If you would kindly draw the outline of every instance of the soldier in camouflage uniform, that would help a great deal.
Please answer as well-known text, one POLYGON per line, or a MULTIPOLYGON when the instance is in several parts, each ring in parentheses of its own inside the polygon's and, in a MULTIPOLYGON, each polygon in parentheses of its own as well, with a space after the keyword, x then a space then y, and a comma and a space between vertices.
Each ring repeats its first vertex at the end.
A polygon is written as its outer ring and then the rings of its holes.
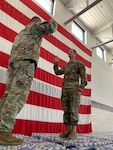
POLYGON ((33 79, 34 71, 37 67, 37 62, 39 58, 40 48, 43 36, 44 35, 49 35, 56 31, 57 27, 57 23, 53 20, 50 20, 50 22, 45 22, 41 23, 41 19, 37 17, 33 17, 30 21, 30 22, 16 37, 14 41, 14 43, 12 47, 11 54, 9 61, 8 72, 6 88, 5 94, 4 95, 0 101, 0 144, 20 144, 24 141, 23 140, 15 137, 10 133, 13 129, 15 122, 15 118, 22 108, 26 101, 29 93, 31 84, 33 79))
POLYGON ((60 138, 77 139, 75 130, 78 122, 78 109, 80 101, 80 90, 81 92, 86 85, 87 85, 86 72, 85 65, 84 67, 83 63, 78 60, 75 59, 76 52, 74 49, 70 49, 72 50, 69 50, 69 56, 70 60, 67 64, 60 68, 58 68, 58 60, 59 60, 58 56, 55 57, 54 68, 55 73, 56 75, 60 75, 64 74, 64 78, 62 88, 62 93, 61 97, 62 107, 64 112, 63 117, 63 121, 66 126, 66 130, 65 132, 60 134, 60 138), (81 81, 78 80, 81 78, 81 81))

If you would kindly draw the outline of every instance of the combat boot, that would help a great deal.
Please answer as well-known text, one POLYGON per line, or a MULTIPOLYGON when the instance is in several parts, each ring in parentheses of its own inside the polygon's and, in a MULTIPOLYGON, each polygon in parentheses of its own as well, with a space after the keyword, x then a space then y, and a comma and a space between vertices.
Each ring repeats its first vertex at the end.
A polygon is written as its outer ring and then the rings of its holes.
POLYGON ((77 138, 76 131, 75 133, 76 126, 73 125, 70 132, 67 137, 68 139, 72 140, 76 140, 77 138))
POLYGON ((0 131, 0 145, 18 145, 22 144, 23 140, 19 138, 17 138, 10 133, 8 132, 4 132, 0 131))
POLYGON ((66 131, 60 134, 59 136, 62 138, 67 138, 67 137, 71 130, 72 126, 68 125, 66 127, 66 131))

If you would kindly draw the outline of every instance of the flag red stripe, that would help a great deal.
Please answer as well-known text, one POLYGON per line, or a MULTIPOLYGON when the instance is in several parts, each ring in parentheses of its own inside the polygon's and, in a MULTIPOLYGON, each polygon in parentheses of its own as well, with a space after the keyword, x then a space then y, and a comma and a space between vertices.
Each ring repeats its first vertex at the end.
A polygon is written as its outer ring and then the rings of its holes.
POLYGON ((89 96, 87 97, 91 96, 91 89, 87 89, 85 87, 81 93, 82 96, 87 96, 85 97, 89 96))
POLYGON ((64 36, 65 34, 65 38, 66 37, 76 45, 83 51, 89 55, 90 56, 92 56, 92 52, 85 46, 80 42, 71 34, 64 28, 63 27, 59 25, 58 27, 58 31, 62 33, 64 36))
MULTIPOLYGON (((46 133, 44 132, 53 133, 58 133, 63 131, 65 127, 63 123, 53 123, 37 121, 27 120, 23 120, 17 119, 17 121, 13 132, 27 135, 31 135, 34 132, 41 132, 46 133), (20 125, 21 123, 21 127, 20 129, 20 125)), ((60 98, 54 98, 54 97, 42 94, 35 91, 30 91, 28 98, 27 103, 33 105, 44 107, 61 110, 62 109, 61 102, 60 98)), ((3 0, 2 0, 1 5, 1 10, 8 14, 10 16, 18 21, 24 25, 27 25, 30 19, 22 12, 19 11, 19 8, 17 9, 10 5, 7 1, 3 0)), ((43 68, 38 68, 35 72, 34 77, 38 79, 56 86, 61 87, 62 79, 63 78, 61 78, 43 70, 43 68)), ((60 33, 74 44, 79 47, 80 51, 82 51, 87 54, 87 55, 92 56, 92 52, 83 44, 77 40, 74 36, 65 29, 62 26, 58 25, 58 30, 60 33)), ((47 14, 44 10, 37 5, 31 0, 20 0, 24 5, 28 7, 37 14, 46 20, 50 20, 51 16, 47 14)), ((0 23, 0 35, 4 38, 13 43, 15 37, 17 33, 8 27, 0 23)), ((47 40, 54 45, 59 49, 67 53, 70 48, 70 47, 55 37, 51 35, 51 36, 47 37, 43 37, 47 40)), ((41 52, 40 56, 46 60, 53 64, 54 60, 54 55, 49 52, 45 49, 41 47, 41 52)), ((92 132, 91 124, 84 124, 82 125, 78 125, 77 130, 78 133, 88 133, 92 132)), ((6 68, 8 67, 8 63, 9 55, 2 52, 0 52, 0 66, 2 66, 6 68)), ((84 114, 90 114, 91 112, 91 106, 81 105, 80 105, 79 109, 79 113, 84 114)), ((85 65, 86 66, 91 69, 91 60, 86 60, 84 56, 77 55, 77 59, 81 60, 85 65)), ((82 95, 87 97, 91 96, 91 89, 84 89, 81 93, 82 95)), ((0 98, 4 93, 6 85, 2 83, 0 83, 0 98)), ((88 81, 91 81, 91 75, 87 73, 88 81)), ((61 66, 66 62, 62 60, 61 59, 59 65, 61 66)))
POLYGON ((44 122, 36 121, 28 120, 24 120, 16 119, 16 123, 14 127, 13 133, 15 133, 27 135, 31 136, 33 132, 36 133, 58 133, 65 129, 65 127, 63 123, 54 123, 44 122), (21 129, 20 127, 21 124, 21 129))
MULTIPOLYGON (((1 36, 6 39, 13 43, 14 39, 17 34, 16 32, 6 26, 2 24, 0 24, 0 28, 3 30, 0 30, 0 36, 1 36)), ((56 46, 63 51, 65 51, 65 50, 67 46, 63 43, 51 35, 52 36, 46 37, 45 38, 54 45, 56 46)), ((84 59, 84 58, 77 54, 77 59, 78 57, 80 61, 81 60, 84 64, 86 66, 90 68, 91 68, 91 62, 88 61, 84 59)), ((68 50, 71 48, 67 48, 68 50)))
POLYGON ((61 87, 62 87, 62 78, 59 77, 55 75, 53 75, 50 73, 43 70, 39 68, 37 69, 36 70, 34 74, 34 77, 40 80, 44 81, 53 85, 55 85, 61 87))
POLYGON ((22 4, 24 4, 29 8, 32 10, 41 17, 44 18, 44 19, 49 21, 51 17, 50 18, 50 14, 49 16, 45 11, 44 13, 44 10, 37 5, 31 0, 27 1, 29 0, 21 0, 20 1, 24 3, 22 4))
POLYGON ((0 53, 0 66, 7 68, 8 66, 8 61, 10 56, 8 54, 1 52, 0 53))
MULTIPOLYGON (((54 60, 55 56, 51 53, 47 51, 47 50, 42 47, 41 47, 40 51, 41 49, 40 54, 40 56, 46 60, 52 63, 54 63, 54 60), (50 58, 51 58, 51 59, 50 60, 50 58)), ((88 62, 88 65, 86 61, 85 62, 83 58, 82 60, 82 56, 81 58, 80 55, 78 55, 76 56, 79 61, 81 59, 83 63, 85 64, 86 63, 88 67, 89 65, 89 69, 91 66, 90 64, 92 64, 88 62)), ((65 61, 61 59, 59 59, 59 67, 61 67, 66 64, 66 61, 65 61)), ((88 82, 89 81, 91 81, 91 77, 89 77, 91 75, 88 75, 88 82)), ((54 53, 54 50, 53 51, 54 53)))
POLYGON ((80 114, 91 114, 91 105, 82 105, 80 104, 78 111, 80 114))
POLYGON ((6 2, 8 1, 2 0, 1 6, 1 10, 7 13, 8 15, 17 20, 21 23, 25 25, 27 25, 30 19, 28 17, 23 14, 21 13, 23 12, 21 12, 12 6, 8 3, 6 2), (21 17, 20 18, 20 16, 21 16, 21 17))
MULTIPOLYGON (((59 77, 55 75, 53 75, 50 73, 43 70, 39 68, 38 67, 34 73, 34 77, 49 83, 53 85, 55 85, 61 87, 62 87, 62 82, 63 82, 62 78, 59 77)), ((2 52, 0 52, 0 58, 1 58, 0 62, 0 66, 7 68, 8 67, 8 63, 9 55, 2 52)), ((91 78, 88 78, 88 82, 90 79, 91 78)), ((89 77, 91 76, 86 76, 89 77)), ((89 92, 90 94, 90 91, 89 92)))
MULTIPOLYGON (((60 49, 68 54, 68 52, 70 48, 70 47, 67 46, 62 42, 51 35, 52 36, 45 37, 46 41, 47 40, 60 49)), ((91 62, 88 61, 78 54, 77 53, 77 57, 76 55, 77 59, 78 59, 84 63, 85 65, 86 66, 90 68, 91 68, 91 62)))
POLYGON ((6 84, 0 83, 0 99, 3 95, 6 87, 6 84))
MULTIPOLYGON (((50 108, 62 110, 61 100, 58 98, 53 97, 39 93, 34 91, 30 91, 28 98, 26 103, 39 106, 50 108)), ((90 114, 90 108, 91 110, 90 106, 84 105, 80 105, 79 109, 79 113, 84 114, 90 114)), ((0 92, 1 90, 0 95, 0 99, 3 95, 6 87, 6 85, 2 83, 0 83, 0 89, 1 87, 0 92)))
MULTIPOLYGON (((34 76, 34 77, 41 80, 51 84, 54 85, 61 87, 62 87, 62 84, 63 80, 59 77, 55 75, 50 74, 50 73, 43 70, 39 68, 35 71, 34 76)), ((80 93, 84 96, 91 96, 91 89, 86 89, 86 88, 80 93)))
MULTIPOLYGON (((13 133, 15 133, 27 135, 31 136, 33 132, 34 133, 59 133, 65 131, 65 127, 63 123, 54 123, 42 122, 38 121, 24 120, 16 119, 16 123, 14 127, 13 133), (21 129, 20 127, 21 124, 21 129)), ((82 125, 78 125, 77 128, 77 133, 91 133, 92 131, 92 129, 91 124, 86 124, 82 125)))
POLYGON ((87 133, 91 133, 92 131, 92 124, 91 123, 89 124, 78 125, 76 131, 77 129, 77 133, 85 133, 83 134, 87 133))
MULTIPOLYGON (((52 63, 53 64, 54 63, 55 55, 51 53, 42 47, 40 49, 40 56, 46 60, 52 63)), ((66 62, 61 59, 60 59, 59 63, 59 67, 63 66, 66 62)), ((53 51, 54 53, 54 50, 53 51)))
POLYGON ((61 100, 58 98, 53 97, 39 93, 38 92, 30 91, 27 102, 26 103, 39 106, 50 108, 62 110, 61 100))
MULTIPOLYGON (((90 56, 92 56, 92 52, 81 43, 71 34, 65 29, 61 26, 59 24, 58 26, 58 31, 64 35, 66 36, 64 37, 68 37, 66 38, 71 39, 69 40, 74 42, 72 43, 75 43, 79 48, 85 52, 90 56)), ((45 20, 49 20, 50 18, 50 17, 47 13, 42 10, 44 9, 42 9, 31 0, 27 1, 28 0, 21 0, 21 2, 22 2, 27 6, 33 10, 35 11, 33 12, 35 12, 45 19, 45 20)))
MULTIPOLYGON (((61 100, 59 98, 55 98, 50 96, 39 93, 38 92, 30 91, 27 102, 29 104, 41 106, 45 107, 50 108, 61 110, 62 110, 61 100), (42 100, 43 98, 43 102, 42 100)), ((91 112, 91 105, 81 105, 80 103, 79 109, 79 113, 82 114, 90 114, 91 112)))
POLYGON ((87 74, 87 80, 90 81, 91 81, 91 75, 89 74, 87 74))
MULTIPOLYGON (((60 77, 56 76, 53 75, 48 72, 45 71, 39 68, 37 69, 36 70, 34 74, 34 77, 40 79, 40 80, 44 80, 45 82, 49 82, 51 84, 55 84, 53 85, 60 86, 61 88, 62 83, 62 79, 60 77), (50 76, 49 77, 49 78, 46 77, 50 76)), ((8 66, 8 60, 10 56, 9 55, 2 52, 0 52, 0 59, 1 57, 0 62, 0 66, 7 68, 8 66)), ((87 75, 87 77, 88 81, 91 81, 91 75, 87 75)), ((47 52, 46 50, 45 52, 47 52)), ((43 49, 42 50, 43 52, 43 49)))
POLYGON ((0 36, 8 40, 8 41, 13 42, 15 37, 17 34, 16 32, 15 32, 11 29, 4 25, 0 23, 0 36))
MULTIPOLYGON (((50 83, 51 84, 56 84, 56 85, 61 87, 62 80, 58 77, 57 76, 53 77, 55 76, 51 74, 46 72, 41 69, 37 69, 37 75, 36 77, 36 73, 34 77, 46 82, 50 83)), ((91 89, 84 89, 81 93, 81 95, 85 96, 89 96, 87 97, 91 96, 91 89)))

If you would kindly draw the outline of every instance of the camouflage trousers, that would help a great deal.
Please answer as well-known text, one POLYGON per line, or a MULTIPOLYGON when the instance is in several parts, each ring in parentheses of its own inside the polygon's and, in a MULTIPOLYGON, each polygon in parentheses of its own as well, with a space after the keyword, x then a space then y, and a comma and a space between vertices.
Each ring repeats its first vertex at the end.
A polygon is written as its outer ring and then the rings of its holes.
POLYGON ((9 132, 11 132, 12 131, 16 120, 15 119, 15 118, 22 108, 25 103, 27 99, 27 97, 29 93, 33 78, 34 74, 34 70, 35 66, 34 63, 29 60, 19 60, 9 64, 7 74, 8 72, 7 79, 6 88, 5 93, 1 100, 0 101, 0 131, 9 132))
POLYGON ((63 117, 63 121, 65 125, 77 125, 78 121, 78 109, 80 102, 80 94, 78 90, 69 88, 63 88, 62 90, 62 94, 61 98, 62 106, 64 112, 63 117))

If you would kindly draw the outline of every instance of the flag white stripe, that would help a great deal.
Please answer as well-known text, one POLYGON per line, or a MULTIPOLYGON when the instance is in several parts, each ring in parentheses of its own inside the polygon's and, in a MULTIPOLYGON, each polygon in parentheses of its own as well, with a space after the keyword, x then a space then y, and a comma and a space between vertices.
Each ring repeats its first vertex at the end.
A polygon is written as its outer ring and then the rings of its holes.
MULTIPOLYGON (((31 90, 36 92, 43 93, 47 95, 50 95, 51 96, 60 98, 61 94, 61 88, 57 86, 53 85, 38 79, 34 78, 31 86, 31 90)), ((7 69, 3 67, 0 67, 0 73, 1 71, 0 77, 1 75, 0 82, 2 83, 6 83, 7 75, 7 69)))
MULTIPOLYGON (((24 15, 28 17, 28 18, 32 18, 34 16, 38 16, 38 14, 36 13, 28 7, 25 5, 20 1, 16 0, 13 0, 9 1, 11 0, 6 0, 9 4, 21 12, 22 14, 26 14, 24 15), (27 11, 27 15, 26 13, 27 11), (20 9, 18 9, 18 8, 19 8, 20 9)), ((40 17, 43 22, 45 20, 43 18, 39 16, 40 17)))
MULTIPOLYGON (((18 32, 24 28, 24 25, 23 25, 15 19, 10 16, 7 14, 1 11, 2 15, 3 17, 4 15, 4 17, 0 19, 0 20, 3 24, 7 24, 7 26, 13 30, 18 33, 18 32), (18 29, 17 27, 18 25, 18 29)), ((70 46, 71 44, 71 47, 76 49, 78 54, 82 56, 85 56, 83 57, 87 60, 91 60, 91 57, 84 52, 71 41, 62 34, 61 33, 57 31, 58 32, 56 32, 52 35, 61 41, 65 44, 66 42, 67 46, 70 46)), ((15 1, 16 0, 8 1, 8 0, 6 1, 18 10, 19 7, 17 6, 21 3, 21 5, 19 10, 22 14, 23 12, 23 10, 25 11, 24 15, 27 15, 27 16, 29 19, 29 13, 28 13, 26 14, 27 11, 28 12, 30 12, 30 10, 32 11, 32 10, 25 6, 24 4, 19 1, 19 3, 17 0, 17 5, 15 1), (25 10, 23 8, 25 8, 23 7, 27 8, 25 9, 25 10), (29 9, 29 10, 26 10, 27 9, 29 9)), ((63 60, 62 56, 64 56, 65 60, 67 58, 63 55, 59 55, 63 60)), ((31 14, 33 13, 30 13, 30 15, 31 14)), ((54 50, 53 48, 52 51, 54 50)), ((35 13, 34 15, 36 15, 35 13)), ((32 15, 31 17, 33 17, 32 15)), ((68 58, 67 59, 68 61, 68 58)))
POLYGON ((25 26, 19 22, 15 19, 10 16, 4 12, 5 11, 0 10, 0 13, 2 17, 0 17, 0 22, 5 25, 7 25, 7 27, 18 33, 22 30, 25 26), (17 29, 17 27, 18 27, 18 28, 17 29))
POLYGON ((54 122, 59 122, 59 123, 63 121, 63 112, 62 110, 58 110, 47 108, 42 107, 28 104, 25 104, 21 111, 20 112, 17 116, 16 118, 19 119, 31 120, 38 121, 48 122, 52 122, 56 123, 54 122))
MULTIPOLYGON (((38 66, 39 68, 43 68, 43 70, 44 70, 51 73, 51 74, 55 75, 53 68, 53 63, 50 62, 46 60, 41 57, 40 57, 38 62, 38 66)), ((90 73, 90 69, 86 67, 86 70, 87 74, 90 73)), ((58 76, 61 78, 63 78, 63 75, 58 76)))
MULTIPOLYGON (((43 68, 43 70, 44 70, 54 75, 55 75, 53 68, 53 64, 50 62, 41 57, 40 57, 38 61, 38 66, 39 68, 43 68)), ((10 55, 11 47, 12 47, 12 43, 7 40, 3 38, 0 38, 0 42, 4 44, 1 44, 1 51, 9 55, 10 55)), ((91 69, 87 67, 86 66, 86 70, 87 74, 90 74, 91 70, 90 72, 91 69)), ((63 78, 62 74, 61 76, 58 77, 63 78)))
MULTIPOLYGON (((46 50, 50 52, 55 54, 53 55, 58 55, 59 57, 65 61, 68 61, 69 59, 67 54, 55 46, 46 40, 44 38, 42 42, 42 47, 46 49, 48 46, 48 50, 46 50)), ((2 19, 0 20, 3 24, 7 24, 8 27, 12 29, 16 32, 18 32, 23 28, 25 27, 20 23, 5 13, 1 11, 4 19, 2 19), (18 26, 19 28, 16 27, 18 26), (8 20, 10 21, 7 21, 8 20)), ((0 39, 1 47, 3 47, 3 52, 7 52, 6 53, 10 54, 10 52, 12 44, 8 44, 12 42, 10 42, 6 40, 6 43, 5 41, 3 42, 2 43, 3 39, 4 38, 0 39), (5 43, 6 45, 3 44, 5 43), (5 46, 5 51, 4 49, 5 46)), ((58 37, 62 39, 61 41, 65 40, 64 39, 68 41, 64 43, 68 43, 72 45, 75 46, 75 44, 73 45, 73 43, 57 31, 58 32, 54 33, 54 36, 55 34, 57 39, 58 37)), ((85 58, 86 59, 90 60, 88 59, 92 57, 90 57, 84 53, 79 49, 78 54, 81 53, 81 56, 82 54, 85 58)), ((91 68, 86 67, 86 70, 89 75, 91 68)), ((44 69, 48 68, 50 67, 47 67, 44 69)))
POLYGON ((50 96, 57 98, 60 98, 61 96, 61 88, 58 87, 50 84, 46 82, 44 82, 35 78, 34 79, 32 83, 31 90, 36 92, 50 96))
MULTIPOLYGON (((72 48, 74 48, 78 50, 77 53, 82 56, 84 56, 84 59, 85 57, 88 61, 89 60, 92 58, 90 56, 85 53, 86 52, 80 51, 82 50, 78 47, 71 41, 62 34, 59 32, 55 32, 54 35, 57 39, 60 39, 60 41, 64 41, 65 44, 66 42, 67 46, 72 45, 72 48), (65 38, 65 41, 64 40, 65 38)), ((17 8, 18 10, 18 5, 15 4, 15 0, 11 0, 13 1, 13 5, 12 4, 12 2, 10 2, 13 7, 17 8)), ((28 15, 26 16, 29 17, 29 14, 26 14, 26 11, 29 12, 29 10, 26 10, 30 8, 27 7, 25 12, 24 14, 28 15)), ((21 11, 23 13, 23 9, 19 9, 19 11, 21 11)), ((32 2, 36 3, 37 5, 39 4, 35 1, 32 2)), ((20 4, 25 6, 22 7, 26 7, 24 4, 20 4)), ((38 15, 36 13, 33 15, 38 15)), ((46 13, 48 13, 47 11, 46 13)), ((31 17, 33 17, 32 15, 31 17)), ((42 17, 41 19, 43 19, 42 17)), ((60 56, 62 56, 61 54, 60 56)))
POLYGON ((78 125, 83 124, 81 125, 86 124, 90 124, 91 122, 91 115, 89 114, 79 114, 79 120, 78 125))
MULTIPOLYGON (((52 53, 56 56, 58 56, 58 57, 66 62, 70 61, 69 60, 68 54, 64 52, 57 47, 53 44, 49 42, 45 39, 43 38, 41 46, 42 47, 48 51, 48 52, 52 53), (47 47, 48 47, 48 48, 47 49, 47 47)), ((91 69, 92 68, 86 67, 88 71, 89 69, 90 71, 88 72, 91 72, 91 69)), ((85 56, 84 58, 87 60, 85 56)), ((85 55, 84 53, 83 57, 85 55)), ((66 42, 66 44, 67 44, 67 43, 66 42)))
POLYGON ((7 69, 3 67, 0 66, 0 83, 1 83, 5 84, 7 79, 7 69))
POLYGON ((9 55, 10 55, 12 44, 13 43, 1 37, 0 38, 0 51, 9 55))
MULTIPOLYGON (((63 111, 59 109, 48 108, 41 106, 26 103, 20 112, 17 116, 16 119, 35 121, 39 121, 49 123, 63 123, 63 111)), ((34 78, 30 89, 32 91, 32 95, 34 91, 35 92, 42 94, 53 97, 54 98, 58 98, 59 101, 61 97, 61 87, 56 86, 43 81, 36 78, 34 78)), ((87 53, 83 51, 70 40, 61 32, 61 33, 58 31, 53 34, 53 38, 54 37, 64 43, 68 47, 76 49, 78 54, 82 57, 87 61, 91 63, 91 59, 93 59, 87 53)), ((9 15, 4 12, 5 11, 0 10, 1 17, 0 20, 1 23, 17 33, 23 29, 24 25, 9 15)), ((41 47, 45 49, 47 51, 54 55, 58 55, 60 59, 64 60, 64 61, 68 62, 69 60, 67 53, 65 52, 61 49, 57 47, 53 44, 44 38, 43 39, 41 47)), ((36 16, 38 15, 32 10, 25 5, 20 1, 16 0, 6 0, 9 4, 15 8, 20 12, 29 18, 33 18, 31 17, 36 16)), ((55 75, 54 71, 53 70, 53 65, 54 64, 40 56, 38 63, 38 68, 39 68, 53 75, 55 75)), ((1 37, 0 38, 0 50, 4 53, 10 55, 11 48, 12 46, 12 42, 8 41, 8 40, 1 37)), ((91 120, 90 115, 91 117, 91 114, 87 114, 89 112, 86 112, 86 114, 81 114, 79 112, 79 123, 77 124, 84 125, 89 125, 91 120)), ((0 65, 0 83, 6 83, 7 73, 7 68, 1 67, 0 65)), ((88 96, 81 96, 80 104, 82 105, 89 106, 88 108, 90 107, 91 103, 90 97, 88 96)), ((86 71, 88 75, 91 75, 91 69, 90 67, 86 67, 86 71)), ((91 89, 91 82, 88 82, 86 89, 91 89)), ((19 18, 17 19, 21 19, 21 15, 17 17, 19 18)), ((63 79, 63 75, 58 77, 63 79)), ((44 20, 43 18, 39 16, 42 20, 44 20)))
MULTIPOLYGON (((61 88, 50 84, 43 81, 39 80, 35 78, 34 77, 31 87, 31 91, 37 92, 43 94, 47 95, 57 98, 59 98, 60 100, 61 96, 61 88)), ((7 75, 7 69, 2 67, 0 67, 0 82, 5 84, 6 83, 7 75)), ((90 100, 87 100, 90 98, 82 96, 81 97, 81 103, 86 105, 89 104, 90 104, 90 100)))
MULTIPOLYGON (((63 123, 63 111, 61 110, 54 109, 42 107, 28 104, 27 105, 26 103, 20 112, 17 116, 16 119, 21 119, 28 120, 39 121, 44 122, 63 123)), ((79 123, 77 124, 89 124, 90 122, 89 116, 91 115, 87 114, 79 114, 79 123)))
POLYGON ((85 106, 91 105, 91 102, 90 97, 82 96, 81 95, 80 102, 81 105, 87 105, 85 106))
MULTIPOLYGON (((58 31, 54 33, 54 37, 56 37, 56 38, 61 40, 59 41, 61 41, 65 44, 71 48, 73 48, 77 51, 77 54, 81 55, 79 56, 84 56, 85 59, 89 61, 90 60, 91 62, 91 56, 90 56, 79 48, 79 47, 66 37, 61 33, 58 31), (71 44, 71 47, 70 46, 71 44)), ((61 58, 62 58, 62 57, 61 56, 61 58)))
MULTIPOLYGON (((42 81, 35 78, 34 77, 31 87, 30 91, 31 89, 32 91, 47 95, 58 98, 62 97, 61 96, 61 88, 50 84, 42 81)), ((7 69, 2 67, 0 67, 0 82, 5 84, 7 79, 7 69)))
MULTIPOLYGON (((46 60, 41 57, 40 57, 38 61, 38 67, 40 68, 44 68, 42 69, 46 71, 49 72, 54 75, 53 66, 53 64, 46 60)), ((7 40, 1 37, 0 39, 1 47, 1 51, 9 55, 10 55, 12 44, 12 42, 10 42, 7 40)), ((87 74, 90 74, 91 70, 91 68, 86 67, 86 70, 87 74)), ((49 43, 49 42, 46 42, 50 44, 48 44, 51 48, 52 46, 53 45, 49 43)), ((58 76, 61 78, 63 78, 63 76, 58 76)), ((61 53, 59 53, 59 56, 61 56, 61 53)), ((55 49, 52 49, 56 51, 56 47, 55 49)), ((60 51, 59 49, 58 52, 60 51)))

